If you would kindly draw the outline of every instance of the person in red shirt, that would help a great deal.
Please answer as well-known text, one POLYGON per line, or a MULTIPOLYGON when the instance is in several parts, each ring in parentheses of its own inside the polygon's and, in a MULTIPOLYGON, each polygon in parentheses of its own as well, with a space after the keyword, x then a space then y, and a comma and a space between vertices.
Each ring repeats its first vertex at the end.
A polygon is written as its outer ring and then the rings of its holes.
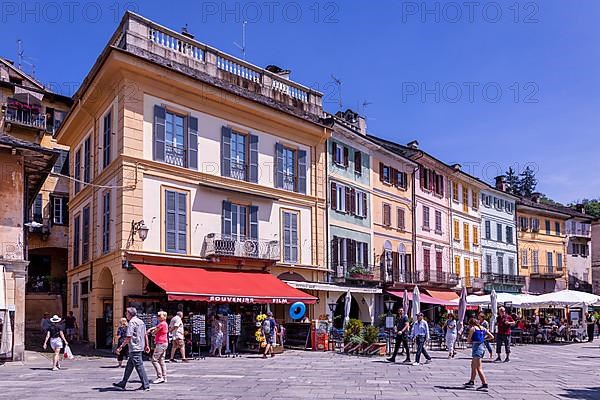
MULTIPOLYGON (((167 382, 167 372, 165 360, 165 357, 168 345, 168 326, 166 322, 167 313, 163 311, 159 311, 157 314, 158 318, 158 324, 146 332, 155 335, 154 344, 155 342, 155 347, 152 358, 152 362, 157 374, 157 379, 152 382, 154 384, 158 384, 167 382)), ((148 341, 146 337, 146 352, 149 352, 148 341)))
POLYGON ((511 340, 511 327, 515 325, 515 321, 511 316, 507 314, 504 307, 500 307, 498 311, 497 324, 496 348, 497 356, 494 362, 501 362, 501 348, 504 343, 506 355, 504 362, 509 362, 511 340))

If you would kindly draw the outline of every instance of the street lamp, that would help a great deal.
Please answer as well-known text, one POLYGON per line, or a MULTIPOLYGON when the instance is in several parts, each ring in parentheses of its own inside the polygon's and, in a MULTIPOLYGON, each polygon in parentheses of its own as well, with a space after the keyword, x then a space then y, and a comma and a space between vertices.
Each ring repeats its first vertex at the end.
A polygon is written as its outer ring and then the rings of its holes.
POLYGON ((395 301, 391 299, 389 299, 384 301, 388 314, 391 314, 391 310, 392 311, 395 304, 395 301))
POLYGON ((388 332, 386 344, 386 353, 391 355, 392 347, 391 337, 392 335, 392 331, 394 324, 394 317, 392 316, 392 312, 395 302, 395 301, 390 298, 384 301, 385 306, 388 314, 385 319, 385 327, 388 332))

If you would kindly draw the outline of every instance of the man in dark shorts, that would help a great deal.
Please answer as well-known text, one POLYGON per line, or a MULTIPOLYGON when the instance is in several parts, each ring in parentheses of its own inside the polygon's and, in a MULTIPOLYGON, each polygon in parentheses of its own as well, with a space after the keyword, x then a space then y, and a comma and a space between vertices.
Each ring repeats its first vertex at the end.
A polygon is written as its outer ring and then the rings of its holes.
POLYGON ((277 324, 273 318, 273 314, 270 310, 267 314, 267 318, 263 321, 262 328, 266 343, 265 352, 264 350, 263 358, 267 358, 267 354, 271 353, 271 357, 275 357, 273 346, 276 342, 277 332, 277 324))
POLYGON ((408 336, 410 328, 409 321, 408 317, 405 314, 403 308, 398 308, 398 317, 396 321, 395 332, 396 330, 396 338, 394 350, 393 354, 390 358, 386 359, 391 362, 395 362, 395 360, 401 345, 406 353, 406 359, 402 362, 407 363, 411 363, 410 354, 408 340, 408 336))

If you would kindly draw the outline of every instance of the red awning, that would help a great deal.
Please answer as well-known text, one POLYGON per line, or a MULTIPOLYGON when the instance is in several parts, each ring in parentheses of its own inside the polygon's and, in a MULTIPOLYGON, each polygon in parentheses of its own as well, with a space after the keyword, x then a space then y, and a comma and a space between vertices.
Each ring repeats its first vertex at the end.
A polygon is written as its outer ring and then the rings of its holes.
POLYGON ((424 292, 430 296, 440 300, 451 301, 459 299, 459 295, 455 292, 450 290, 440 290, 424 289, 424 292))
MULTIPOLYGON (((446 300, 437 299, 421 292, 419 298, 421 303, 431 304, 436 305, 449 306, 456 304, 446 300)), ((401 291, 387 291, 387 293, 394 296, 399 298, 403 298, 405 292, 401 291)), ((412 302, 412 291, 408 291, 408 299, 412 302)))
POLYGON ((290 286, 269 273, 242 271, 211 270, 200 268, 149 265, 144 264, 134 264, 134 267, 150 280, 167 292, 169 301, 202 301, 220 303, 275 304, 290 304, 297 301, 312 304, 316 303, 316 298, 290 286))

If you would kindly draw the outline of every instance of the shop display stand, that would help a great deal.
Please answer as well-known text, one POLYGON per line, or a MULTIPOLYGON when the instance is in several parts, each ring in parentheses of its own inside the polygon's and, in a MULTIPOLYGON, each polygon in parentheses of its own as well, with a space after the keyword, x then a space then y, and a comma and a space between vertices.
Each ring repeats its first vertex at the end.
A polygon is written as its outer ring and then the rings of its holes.
POLYGON ((205 359, 205 355, 202 355, 201 348, 202 344, 206 342, 206 316, 202 314, 191 315, 191 322, 192 344, 192 358, 196 360, 201 359, 205 359), (196 343, 198 352, 194 352, 194 343, 196 343))
POLYGON ((225 356, 235 358, 240 356, 237 352, 237 344, 238 338, 241 334, 241 314, 229 314, 227 317, 227 330, 228 342, 230 345, 230 351, 225 356))

